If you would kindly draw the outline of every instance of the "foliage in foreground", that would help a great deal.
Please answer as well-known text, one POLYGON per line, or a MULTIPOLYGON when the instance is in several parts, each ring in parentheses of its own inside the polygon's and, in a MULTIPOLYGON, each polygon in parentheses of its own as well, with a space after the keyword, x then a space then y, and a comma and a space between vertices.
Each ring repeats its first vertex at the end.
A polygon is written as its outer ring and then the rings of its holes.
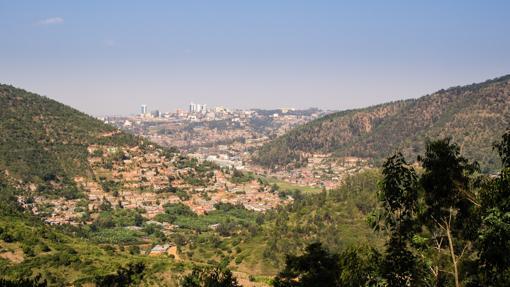
POLYGON ((46 287, 47 285, 46 281, 44 280, 40 280, 40 278, 35 278, 33 279, 22 279, 12 280, 4 279, 0 279, 0 286, 5 287, 46 287))
POLYGON ((139 262, 140 263, 131 263, 125 268, 123 267, 119 268, 116 274, 112 274, 101 276, 97 276, 95 279, 95 283, 97 286, 114 287, 131 286, 135 286, 140 283, 144 276, 145 266, 144 264, 139 262))
POLYGON ((230 270, 222 266, 208 267, 197 267, 197 266, 193 268, 192 272, 183 278, 181 282, 181 287, 241 287, 241 286, 230 270))
POLYGON ((510 286, 510 259, 505 255, 510 253, 510 129, 495 146, 502 161, 501 172, 495 176, 485 176, 478 173, 479 169, 477 162, 471 162, 460 154, 460 148, 448 138, 427 143, 425 155, 419 157, 423 170, 419 173, 407 163, 403 155, 398 153, 387 159, 383 167, 383 179, 379 186, 380 208, 371 215, 371 223, 375 230, 385 235, 386 241, 383 254, 366 248, 353 252, 332 253, 317 243, 309 245, 302 256, 288 256, 285 268, 274 278, 273 287, 306 286, 492 286, 497 287, 510 286), (370 260, 358 260, 368 252, 370 260))

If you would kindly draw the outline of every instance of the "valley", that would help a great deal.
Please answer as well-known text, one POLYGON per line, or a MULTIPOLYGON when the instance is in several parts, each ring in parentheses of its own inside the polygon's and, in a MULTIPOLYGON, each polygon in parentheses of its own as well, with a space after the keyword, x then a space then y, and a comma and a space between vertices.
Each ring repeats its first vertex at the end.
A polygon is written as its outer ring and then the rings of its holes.
POLYGON ((332 159, 332 154, 312 153, 304 155, 308 160, 300 166, 292 169, 280 168, 268 168, 253 161, 253 154, 265 144, 299 126, 333 112, 314 109, 301 110, 287 109, 263 110, 258 109, 244 110, 231 110, 221 107, 203 108, 206 110, 197 112, 190 107, 190 111, 178 110, 173 113, 164 113, 156 112, 127 117, 113 116, 101 118, 106 124, 112 124, 121 129, 145 138, 168 148, 176 148, 184 154, 199 161, 206 161, 211 162, 223 168, 233 168, 263 177, 272 182, 278 182, 288 190, 291 183, 295 190, 311 188, 316 191, 335 188, 345 176, 373 167, 369 162, 369 158, 348 157, 332 159))
MULTIPOLYGON (((183 150, 150 141, 151 135, 127 133, 46 98, 9 86, 0 86, 0 98, 7 112, 3 114, 2 123, 16 122, 17 125, 2 125, 2 133, 6 135, 0 143, 3 193, 10 198, 4 202, 8 210, 19 207, 23 213, 7 213, 5 218, 13 218, 16 225, 5 224, 3 231, 17 244, 2 243, 0 251, 0 268, 12 276, 34 276, 38 273, 24 269, 35 264, 39 268, 49 268, 54 260, 50 255, 56 249, 70 248, 84 254, 89 251, 67 244, 42 242, 49 247, 37 248, 38 240, 16 236, 29 225, 30 220, 41 220, 40 226, 47 226, 60 236, 78 236, 77 240, 100 249, 102 256, 116 256, 140 260, 148 266, 162 264, 163 271, 147 273, 153 278, 158 278, 170 269, 180 268, 178 273, 188 271, 187 264, 221 264, 232 267, 245 286, 267 286, 267 280, 273 275, 289 249, 280 247, 272 253, 267 243, 280 224, 274 221, 288 212, 296 202, 321 194, 324 189, 334 189, 340 182, 341 176, 353 176, 361 171, 357 158, 344 162, 328 162, 327 156, 321 155, 300 170, 283 172, 268 170, 251 164, 249 153, 262 143, 250 147, 250 139, 241 139, 237 142, 216 144, 211 140, 205 145, 181 147, 183 150), (233 158, 243 154, 240 165, 230 164, 233 158), (42 151, 35 156, 33 149, 42 151), (27 131, 22 135, 17 134, 21 130, 27 131)), ((78 282, 106 274, 120 265, 83 271, 78 266, 59 267, 45 273, 45 280, 53 285, 71 281, 78 282)), ((284 131, 267 127, 254 137, 259 138, 284 131)), ((346 226, 352 222, 353 211, 337 215, 352 219, 341 223, 346 226)), ((293 242, 292 250, 298 250, 304 239, 293 242)), ((297 125, 299 121, 285 124, 277 123, 277 127, 297 125)), ((174 277, 164 284, 175 284, 178 280, 174 277)), ((357 214, 355 219, 363 223, 363 215, 357 214)), ((343 234, 344 239, 353 241, 352 235, 343 234)), ((200 133, 212 133, 203 128, 200 133)), ((336 229, 327 232, 335 235, 336 229)), ((192 122, 197 125, 208 123, 192 122)))
POLYGON ((68 1, 0 1, 0 156, 0 287, 509 287, 510 283, 510 39, 510 1, 266 1, 68 1))
MULTIPOLYGON (((316 110, 294 111, 292 117, 282 116, 274 111, 238 112, 247 115, 234 121, 230 118, 212 120, 198 116, 181 118, 142 116, 95 119, 54 101, 4 84, 0 89, 0 97, 5 110, 0 128, 5 136, 0 143, 1 186, 4 212, 0 235, 0 268, 9 278, 36 277, 41 274, 35 270, 47 268, 43 279, 51 285, 107 280, 112 273, 123 268, 135 268, 134 261, 148 269, 143 272, 146 282, 162 282, 163 286, 176 286, 193 268, 219 266, 232 270, 243 286, 268 286, 286 263, 288 254, 301 254, 311 242, 320 242, 327 250, 338 254, 362 246, 370 246, 375 254, 385 248, 386 234, 372 231, 381 219, 380 184, 384 178, 377 158, 365 153, 341 153, 333 149, 302 149, 284 145, 300 143, 287 140, 311 129, 318 134, 325 133, 324 124, 347 136, 342 140, 353 140, 354 132, 344 125, 345 117, 354 113, 354 119, 347 120, 365 125, 358 140, 371 136, 372 130, 381 128, 368 121, 359 121, 359 111, 322 114, 316 110), (30 232, 30 226, 35 226, 48 237, 60 239, 35 238, 30 232), (278 152, 268 165, 265 161, 268 152, 275 148, 278 152), (97 263, 88 269, 82 267, 90 260, 97 263), (62 265, 59 260, 71 260, 72 264, 62 265), (112 264, 106 265, 107 258, 115 258, 112 264), (262 127, 254 122, 266 122, 262 127), (339 116, 341 124, 334 125, 339 116), (68 258, 66 252, 76 254, 68 258)), ((475 86, 480 91, 493 90, 488 99, 477 98, 478 102, 496 103, 487 110, 499 109, 506 100, 508 79, 504 77, 475 86)), ((382 120, 397 114, 411 104, 406 102, 395 108, 392 103, 369 108, 377 111, 382 120)), ((497 137, 497 133, 484 127, 467 125, 454 134, 497 137)), ((492 166, 483 160, 493 158, 492 154, 485 154, 480 166, 482 170, 490 171, 492 166)), ((473 87, 458 88, 469 95, 473 87)), ((483 150, 488 150, 484 142, 475 142, 483 150)), ((337 139, 328 139, 327 145, 333 146, 337 139)), ((411 166, 421 167, 414 161, 411 166)))

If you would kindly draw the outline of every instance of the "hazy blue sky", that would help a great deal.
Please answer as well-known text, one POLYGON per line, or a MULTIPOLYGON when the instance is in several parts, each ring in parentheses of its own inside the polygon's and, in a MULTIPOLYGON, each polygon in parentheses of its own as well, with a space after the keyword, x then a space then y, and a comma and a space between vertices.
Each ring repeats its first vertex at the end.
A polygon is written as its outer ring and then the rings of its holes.
POLYGON ((280 0, 228 1, 215 0, 193 1, 46 1, 0 0, 0 82, 15 85, 53 98, 94 115, 136 113, 141 103, 165 111, 187 106, 190 101, 212 105, 223 105, 231 107, 317 107, 331 109, 342 109, 365 106, 392 100, 416 97, 447 87, 481 81, 510 73, 510 1, 375 1, 318 1, 280 0))

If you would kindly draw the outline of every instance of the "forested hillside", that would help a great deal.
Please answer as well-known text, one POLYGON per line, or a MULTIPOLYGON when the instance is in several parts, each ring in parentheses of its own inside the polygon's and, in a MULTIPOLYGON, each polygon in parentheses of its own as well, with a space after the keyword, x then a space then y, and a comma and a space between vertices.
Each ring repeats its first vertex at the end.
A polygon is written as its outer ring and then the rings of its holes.
POLYGON ((344 111, 329 115, 299 127, 263 146, 254 158, 257 163, 270 167, 292 165, 299 165, 304 162, 308 153, 332 153, 337 156, 352 156, 368 158, 377 163, 381 163, 384 158, 398 148, 409 158, 415 159, 416 155, 423 152, 423 143, 426 139, 449 136, 460 145, 463 154, 480 162, 484 171, 494 170, 498 165, 497 155, 492 151, 492 144, 509 123, 510 115, 510 75, 477 84, 450 88, 416 99, 388 103, 361 109, 344 111))
POLYGON ((139 139, 129 134, 119 132, 114 128, 77 110, 47 98, 7 85, 0 85, 0 148, 0 170, 6 171, 11 176, 24 182, 32 182, 36 183, 50 180, 67 183, 72 183, 71 177, 78 175, 90 175, 90 167, 87 161, 88 152, 87 147, 92 144, 112 144, 133 146, 142 143, 139 139))

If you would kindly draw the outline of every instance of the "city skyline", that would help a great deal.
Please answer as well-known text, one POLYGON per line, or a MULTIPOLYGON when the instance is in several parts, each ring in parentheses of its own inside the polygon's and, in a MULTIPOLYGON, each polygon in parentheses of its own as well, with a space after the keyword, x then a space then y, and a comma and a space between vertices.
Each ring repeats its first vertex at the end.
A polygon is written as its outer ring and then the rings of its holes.
MULTIPOLYGON (((196 103, 192 101, 187 105, 183 105, 179 106, 174 109, 165 109, 158 106, 151 106, 146 104, 142 104, 138 106, 137 111, 132 111, 126 114, 109 114, 103 116, 115 116, 138 115, 151 114, 152 112, 169 113, 181 112, 192 113, 198 113, 212 111, 216 111, 219 109, 227 111, 242 110, 242 111, 255 110, 259 109, 262 110, 301 110, 314 109, 317 107, 309 107, 301 109, 296 109, 290 106, 286 107, 272 107, 263 109, 254 107, 252 108, 245 108, 229 107, 225 105, 212 105, 196 103)), ((332 110, 324 110, 327 111, 334 111, 332 110)))
POLYGON ((212 106, 223 105, 242 109, 288 107, 300 109, 311 107, 335 110, 358 108, 399 99, 416 98, 446 87, 482 81, 509 73, 510 59, 507 55, 510 45, 510 38, 504 37, 510 26, 506 11, 510 9, 510 3, 503 1, 433 1, 435 5, 397 1, 374 2, 342 1, 258 1, 254 2, 216 1, 212 2, 192 1, 181 2, 155 1, 150 4, 127 1, 48 2, 30 1, 0 1, 0 36, 7 40, 0 47, 0 82, 24 88, 62 102, 92 115, 129 114, 143 103, 164 110, 175 110, 192 100, 212 106))

